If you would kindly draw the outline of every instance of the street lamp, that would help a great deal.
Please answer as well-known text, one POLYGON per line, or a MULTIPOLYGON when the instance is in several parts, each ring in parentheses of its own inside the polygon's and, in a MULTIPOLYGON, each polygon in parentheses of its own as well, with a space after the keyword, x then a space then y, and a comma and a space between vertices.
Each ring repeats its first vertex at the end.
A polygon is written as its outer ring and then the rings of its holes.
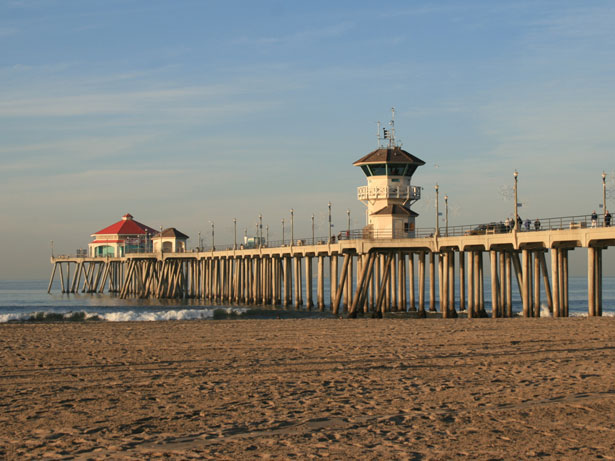
POLYGON ((236 251, 237 247, 237 228, 236 223, 237 225, 237 219, 235 218, 233 218, 234 228, 234 248, 236 251))
MULTIPOLYGON (((259 248, 263 247, 262 246, 262 233, 263 235, 262 228, 263 230, 262 223, 262 214, 259 214, 259 228, 260 232, 259 241, 259 248)), ((257 234, 258 236, 258 233, 257 234)))
POLYGON ((331 243, 331 204, 332 206, 331 202, 328 202, 328 224, 329 230, 328 234, 329 238, 329 243, 331 243))
POLYGON ((285 242, 285 221, 282 217, 281 221, 282 227, 282 246, 284 246, 285 242))
MULTIPOLYGON (((605 217, 607 212, 606 203, 606 184, 605 179, 606 181, 606 174, 603 170, 602 174, 603 192, 603 214, 605 217)), ((604 224, 606 224, 605 221, 604 224)))
POLYGON ((160 251, 161 255, 163 251, 162 238, 162 234, 163 226, 160 226, 160 251))
POLYGON ((51 247, 51 255, 53 259, 54 256, 54 241, 52 240, 50 241, 51 247))
POLYGON ((266 235, 265 246, 268 247, 269 245, 268 240, 269 242, 269 225, 266 225, 266 235))
POLYGON ((436 199, 436 204, 435 202, 436 208, 436 228, 435 235, 438 236, 439 234, 439 185, 437 184, 435 185, 436 199))
POLYGON ((351 210, 347 209, 347 236, 346 234, 347 239, 350 239, 350 229, 351 225, 350 218, 350 211, 351 210))
POLYGON ((293 246, 294 242, 294 209, 291 208, 290 210, 291 220, 291 241, 290 243, 291 247, 293 246))
POLYGON ((199 230, 198 235, 198 251, 201 251, 202 247, 201 242, 201 233, 199 230))
POLYGON ((316 244, 315 243, 314 230, 314 215, 313 213, 311 217, 312 229, 312 245, 316 244))
POLYGON ((517 191, 518 179, 518 173, 516 169, 513 174, 514 178, 514 199, 515 203, 514 206, 515 212, 515 216, 514 218, 515 220, 513 229, 518 230, 518 197, 517 191))
POLYGON ((211 227, 212 245, 212 251, 216 250, 215 249, 215 239, 214 241, 215 233, 215 226, 213 221, 208 221, 211 223, 211 227))
POLYGON ((445 205, 445 234, 448 238, 448 196, 446 193, 444 197, 445 205))

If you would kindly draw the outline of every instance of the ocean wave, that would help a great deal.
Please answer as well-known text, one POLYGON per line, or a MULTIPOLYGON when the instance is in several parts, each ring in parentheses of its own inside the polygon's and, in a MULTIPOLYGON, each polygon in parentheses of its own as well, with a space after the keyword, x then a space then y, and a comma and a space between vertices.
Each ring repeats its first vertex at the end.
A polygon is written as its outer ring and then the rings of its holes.
POLYGON ((0 314, 0 323, 32 321, 91 321, 100 320, 112 322, 145 321, 201 320, 213 319, 215 311, 221 311, 227 314, 237 314, 242 312, 246 309, 236 308, 217 308, 199 309, 184 309, 161 311, 131 311, 97 312, 74 311, 68 312, 58 312, 44 311, 0 314))

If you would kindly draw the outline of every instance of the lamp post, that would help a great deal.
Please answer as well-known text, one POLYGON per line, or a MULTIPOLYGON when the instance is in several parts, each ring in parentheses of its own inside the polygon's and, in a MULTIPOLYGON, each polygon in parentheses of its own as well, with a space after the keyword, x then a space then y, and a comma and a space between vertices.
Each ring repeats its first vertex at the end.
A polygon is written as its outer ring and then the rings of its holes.
POLYGON ((313 213, 311 217, 312 231, 312 245, 316 244, 315 243, 314 228, 315 230, 314 221, 314 215, 313 213))
POLYGON ((290 210, 291 220, 291 241, 290 243, 291 247, 293 246, 294 242, 294 209, 291 208, 290 210))
POLYGON ((259 241, 259 248, 262 248, 263 233, 262 220, 262 214, 259 214, 259 228, 260 232, 259 241))
POLYGON ((347 236, 346 234, 347 239, 350 239, 350 229, 351 225, 350 216, 350 211, 351 210, 347 209, 347 236))
POLYGON ((445 205, 445 234, 448 238, 448 196, 446 193, 444 197, 445 205))
POLYGON ((237 225, 237 219, 235 218, 233 218, 234 228, 234 248, 236 251, 237 247, 237 228, 236 223, 237 225))
POLYGON ((162 238, 162 234, 163 226, 160 226, 160 252, 162 255, 163 251, 162 238))
POLYGON ((436 199, 436 204, 435 202, 436 208, 436 228, 435 235, 438 236, 439 234, 439 185, 437 184, 435 185, 436 199))
POLYGON ((54 256, 54 241, 52 240, 50 241, 51 247, 51 255, 53 259, 54 256))
POLYGON ((212 245, 212 251, 216 250, 215 249, 215 238, 214 240, 215 234, 215 226, 213 221, 208 221, 211 223, 211 227, 212 245))
POLYGON ((282 217, 281 221, 282 227, 282 246, 284 246, 285 242, 285 221, 282 217))
POLYGON ((269 245, 268 240, 269 242, 269 225, 266 225, 266 235, 265 246, 268 247, 269 245))
POLYGON ((513 174, 514 178, 514 209, 515 213, 514 218, 515 219, 514 226, 513 228, 518 231, 518 196, 517 192, 518 188, 517 189, 518 181, 518 173, 516 169, 513 174))
POLYGON ((329 239, 329 243, 331 243, 331 204, 332 206, 331 202, 328 202, 328 224, 329 230, 328 235, 329 239))
MULTIPOLYGON (((606 181, 605 183, 606 178, 606 174, 603 170, 602 174, 603 192, 603 216, 606 216, 607 211, 606 204, 606 181)), ((603 220, 604 225, 606 224, 603 220)))
POLYGON ((198 251, 201 251, 202 246, 201 243, 201 233, 199 230, 198 235, 198 251))

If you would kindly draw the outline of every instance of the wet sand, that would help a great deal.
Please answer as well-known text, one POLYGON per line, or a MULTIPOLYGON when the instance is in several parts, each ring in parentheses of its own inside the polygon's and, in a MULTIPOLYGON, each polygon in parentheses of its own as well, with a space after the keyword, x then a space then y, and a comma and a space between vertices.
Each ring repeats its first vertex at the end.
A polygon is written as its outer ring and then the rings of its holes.
POLYGON ((316 319, 115 323, 9 324, 0 325, 0 455, 6 459, 43 458, 98 459, 313 459, 571 459, 615 459, 615 318, 548 319, 419 320, 415 319, 354 320, 316 319))

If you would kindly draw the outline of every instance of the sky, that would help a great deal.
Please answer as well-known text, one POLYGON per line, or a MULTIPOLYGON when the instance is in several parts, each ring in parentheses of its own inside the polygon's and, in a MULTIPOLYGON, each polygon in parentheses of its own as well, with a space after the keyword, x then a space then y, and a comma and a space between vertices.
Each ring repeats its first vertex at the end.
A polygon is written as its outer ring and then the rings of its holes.
POLYGON ((435 225, 434 184, 449 197, 449 225, 500 221, 515 213, 510 194, 515 168, 519 173, 519 213, 527 219, 590 214, 602 200, 602 171, 606 171, 609 190, 615 190, 615 84, 615 4, 611 1, 350 1, 316 1, 0 0, 0 279, 47 279, 51 239, 57 254, 71 254, 91 241, 91 234, 119 220, 126 213, 152 227, 175 227, 190 236, 189 246, 197 246, 199 231, 207 245, 213 220, 218 244, 233 242, 233 217, 252 234, 260 213, 272 239, 281 239, 281 218, 290 221, 289 209, 294 208, 295 236, 311 236, 311 215, 315 215, 317 234, 326 235, 327 202, 332 202, 334 229, 345 229, 348 209, 354 229, 365 225, 364 205, 356 199, 356 188, 366 183, 363 173, 351 164, 377 147, 376 121, 387 122, 396 108, 396 133, 404 148, 427 163, 414 174, 413 184, 424 187, 421 200, 415 204, 418 228, 435 225))

